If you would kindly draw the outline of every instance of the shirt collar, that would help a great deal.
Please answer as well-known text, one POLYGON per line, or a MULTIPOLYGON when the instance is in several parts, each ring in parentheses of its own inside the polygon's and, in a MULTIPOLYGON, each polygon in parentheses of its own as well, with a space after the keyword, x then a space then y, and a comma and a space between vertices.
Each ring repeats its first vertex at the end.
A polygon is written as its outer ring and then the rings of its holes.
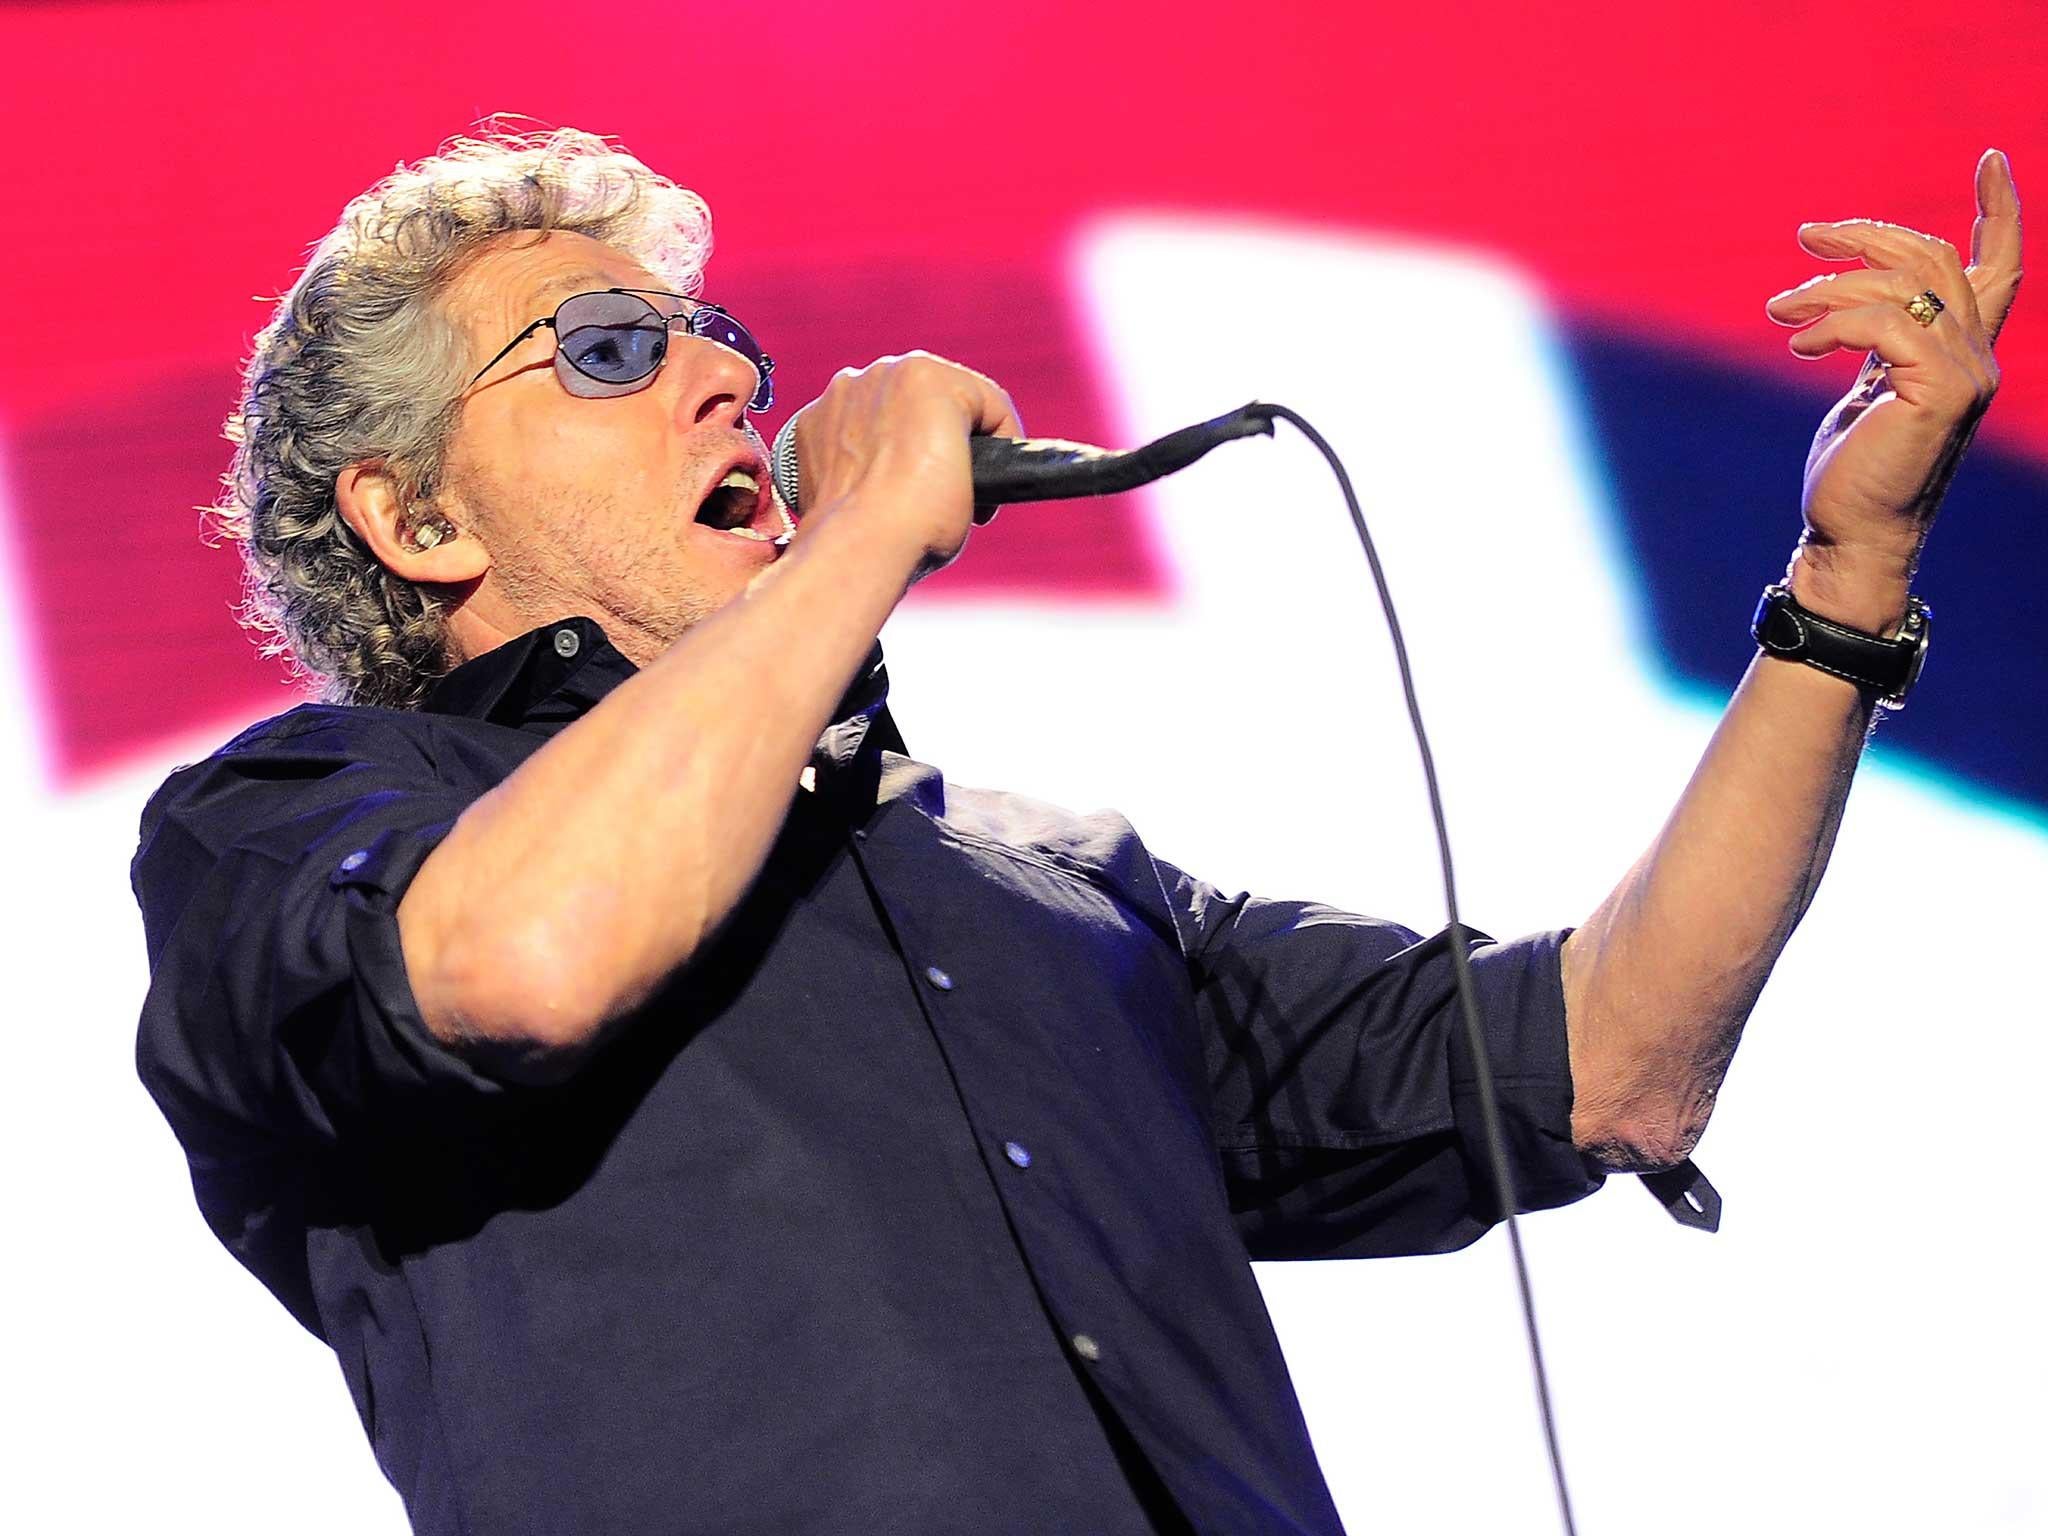
MULTIPOLYGON (((469 717, 550 736, 583 715, 638 669, 611 644, 596 621, 581 616, 548 623, 461 664, 437 681, 421 704, 425 712, 469 717)), ((879 641, 861 665, 819 744, 829 761, 852 755, 864 741, 907 757, 907 750, 887 707, 888 678, 879 641)))

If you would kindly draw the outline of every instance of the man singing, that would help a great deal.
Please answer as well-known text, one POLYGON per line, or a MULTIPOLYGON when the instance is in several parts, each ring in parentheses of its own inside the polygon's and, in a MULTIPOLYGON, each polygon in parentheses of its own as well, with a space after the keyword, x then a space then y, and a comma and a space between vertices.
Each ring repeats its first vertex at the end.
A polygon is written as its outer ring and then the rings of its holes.
MULTIPOLYGON (((772 495, 751 415, 770 406, 773 364, 742 321, 696 297, 711 238, 704 204, 602 139, 570 131, 458 142, 354 200, 255 342, 220 517, 242 544, 253 620, 327 691, 172 776, 147 806, 134 871, 153 975, 138 1038, 140 1073, 188 1152, 199 1205, 219 1237, 338 1358, 378 1459, 421 1533, 1339 1531, 1249 1260, 1442 1252, 1472 1242, 1497 1215, 1446 938, 1299 902, 1229 896, 1154 855, 1124 820, 953 785, 909 755, 890 718, 876 634, 913 581, 960 556, 972 525, 969 435, 1022 435, 1014 406, 989 378, 920 352, 842 372, 800 418, 804 517, 795 527, 772 495)), ((1770 300, 1800 355, 1871 354, 1814 444, 1790 572, 1759 609, 1760 650, 1663 832, 1595 912, 1572 928, 1469 948, 1515 1183, 1528 1210, 1580 1199, 1610 1171, 1672 1166, 1699 1138, 1747 1013, 1820 878, 1873 710, 1911 688, 1927 629, 1909 580, 1941 496, 1998 382, 1991 346, 2020 280, 2019 205, 1997 153, 1980 161, 1971 264, 1941 240, 1869 220, 1802 227, 1809 253, 1850 267, 1770 300)))

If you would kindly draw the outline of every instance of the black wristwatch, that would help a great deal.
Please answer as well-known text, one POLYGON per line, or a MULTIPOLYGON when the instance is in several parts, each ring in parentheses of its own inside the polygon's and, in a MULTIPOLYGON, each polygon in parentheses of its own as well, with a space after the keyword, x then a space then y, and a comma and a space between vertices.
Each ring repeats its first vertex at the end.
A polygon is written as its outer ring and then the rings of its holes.
POLYGON ((1899 709, 1922 671, 1928 646, 1932 609, 1916 596, 1909 596, 1900 635, 1889 639, 1862 632, 1821 617, 1801 607, 1783 584, 1767 586, 1752 619, 1752 636, 1767 654, 1805 663, 1876 693, 1876 704, 1888 709, 1899 709))

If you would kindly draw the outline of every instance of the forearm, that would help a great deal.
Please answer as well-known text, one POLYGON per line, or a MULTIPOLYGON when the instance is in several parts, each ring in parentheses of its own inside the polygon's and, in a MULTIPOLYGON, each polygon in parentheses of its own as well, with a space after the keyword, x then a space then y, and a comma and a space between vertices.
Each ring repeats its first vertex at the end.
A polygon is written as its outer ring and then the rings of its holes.
MULTIPOLYGON (((1667 1165, 1687 1155, 1702 1130, 1745 1021, 1777 957, 1812 898, 1828 859, 1873 708, 1854 685, 1808 666, 1760 655, 1749 668, 1680 801, 1653 844, 1564 948, 1564 979, 1575 1098, 1573 1135, 1581 1147, 1615 1166, 1667 1165)), ((1897 623, 1905 606, 1904 570, 1831 572, 1803 551, 1790 577, 1795 595, 1807 607, 1860 629, 1882 633, 1897 623)))
POLYGON ((465 812, 410 885, 397 913, 408 967, 424 1020, 438 1037, 517 1069, 570 1060, 688 959, 751 886, 778 832, 817 738, 910 578, 919 554, 862 519, 821 513, 748 592, 702 622, 465 812))

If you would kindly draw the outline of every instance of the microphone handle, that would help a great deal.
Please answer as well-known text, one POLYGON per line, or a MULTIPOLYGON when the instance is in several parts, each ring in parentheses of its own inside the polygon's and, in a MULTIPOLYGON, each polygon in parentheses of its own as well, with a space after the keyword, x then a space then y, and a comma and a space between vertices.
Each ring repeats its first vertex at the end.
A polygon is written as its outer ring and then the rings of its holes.
POLYGON ((1131 490, 1184 468, 1222 442, 1246 436, 1273 434, 1272 418, 1255 404, 1168 434, 1137 449, 1117 451, 1056 439, 1010 439, 981 435, 970 440, 974 495, 977 506, 1101 496, 1131 490))
MULTIPOLYGON (((1258 401, 1234 411, 1168 434, 1135 450, 1115 451, 1055 438, 1011 439, 980 434, 969 440, 976 523, 986 523, 1002 504, 1100 496, 1130 490, 1188 466, 1220 443, 1243 437, 1273 434, 1273 411, 1258 401)), ((778 494, 793 512, 801 512, 800 473, 794 438, 797 417, 793 415, 776 436, 771 455, 771 475, 778 494)))

